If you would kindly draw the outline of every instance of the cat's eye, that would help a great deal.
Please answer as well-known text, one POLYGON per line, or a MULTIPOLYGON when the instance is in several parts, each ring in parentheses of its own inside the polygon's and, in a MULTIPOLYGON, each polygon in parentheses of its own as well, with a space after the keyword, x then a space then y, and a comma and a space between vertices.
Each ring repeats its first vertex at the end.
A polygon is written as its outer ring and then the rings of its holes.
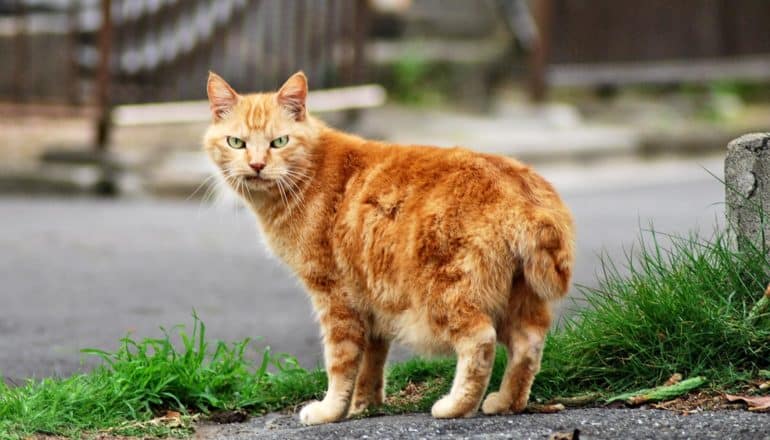
POLYGON ((270 144, 271 148, 280 148, 288 144, 289 138, 288 134, 283 136, 279 137, 272 140, 270 144))
POLYGON ((242 139, 232 136, 228 136, 227 139, 227 144, 232 148, 237 149, 241 149, 245 148, 246 144, 242 139))

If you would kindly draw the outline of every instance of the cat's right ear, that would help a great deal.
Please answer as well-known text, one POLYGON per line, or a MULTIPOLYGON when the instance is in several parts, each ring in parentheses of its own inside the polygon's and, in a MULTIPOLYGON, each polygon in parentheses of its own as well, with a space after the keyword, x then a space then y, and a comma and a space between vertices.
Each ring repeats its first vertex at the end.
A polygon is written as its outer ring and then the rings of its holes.
POLYGON ((231 86, 221 77, 210 71, 207 83, 207 92, 213 120, 218 121, 222 119, 231 112, 239 100, 239 96, 231 86))

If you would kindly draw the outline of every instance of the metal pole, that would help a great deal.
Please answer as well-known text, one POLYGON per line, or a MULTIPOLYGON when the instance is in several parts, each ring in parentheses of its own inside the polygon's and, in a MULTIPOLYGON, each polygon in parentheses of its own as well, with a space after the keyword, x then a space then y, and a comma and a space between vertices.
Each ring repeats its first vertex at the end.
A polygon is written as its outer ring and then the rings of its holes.
POLYGON ((356 85, 364 82, 366 73, 365 71, 366 63, 365 45, 369 27, 369 15, 368 4, 366 0, 357 0, 355 7, 353 38, 353 47, 352 74, 351 83, 356 85))
POLYGON ((67 98, 70 105, 75 105, 80 104, 80 66, 77 53, 79 44, 80 35, 78 23, 79 0, 73 0, 67 8, 68 40, 67 50, 68 54, 69 66, 68 72, 70 85, 67 91, 67 98))
POLYGON ((97 106, 95 149, 100 162, 102 173, 101 181, 97 185, 96 192, 103 194, 114 194, 116 190, 113 176, 112 167, 106 156, 106 151, 108 147, 111 127, 111 103, 110 94, 112 41, 113 37, 112 0, 101 0, 101 26, 99 34, 99 63, 96 78, 96 108, 97 106))
POLYGON ((101 0, 101 18, 102 22, 99 34, 99 62, 96 79, 96 104, 98 113, 95 144, 98 151, 105 151, 107 147, 109 139, 110 113, 110 96, 111 60, 110 56, 112 41, 113 26, 111 14, 111 0, 101 0))
POLYGON ((551 30, 551 26, 553 11, 553 0, 537 0, 534 5, 534 15, 537 27, 538 35, 534 42, 533 49, 530 56, 529 83, 530 98, 532 102, 541 103, 546 99, 547 91, 547 67, 550 48, 551 30))
MULTIPOLYGON (((29 70, 29 40, 30 36, 27 32, 27 8, 25 3, 21 1, 17 1, 15 5, 15 33, 14 37, 15 41, 14 47, 15 57, 13 69, 13 97, 17 103, 25 103, 29 96, 30 90, 28 86, 29 70)), ((24 113, 27 109, 23 105, 19 107, 19 113, 24 113)))

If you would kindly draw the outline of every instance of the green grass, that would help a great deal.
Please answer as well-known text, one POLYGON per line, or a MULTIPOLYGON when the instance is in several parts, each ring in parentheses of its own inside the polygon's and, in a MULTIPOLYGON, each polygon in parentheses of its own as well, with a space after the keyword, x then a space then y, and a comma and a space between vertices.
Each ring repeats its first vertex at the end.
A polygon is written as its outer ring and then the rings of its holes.
POLYGON ((755 319, 748 318, 752 307, 761 299, 770 279, 770 263, 766 250, 747 242, 739 251, 729 233, 718 233, 709 239, 696 237, 668 237, 652 231, 642 240, 639 252, 628 258, 629 274, 623 276, 611 262, 604 265, 599 287, 595 289, 582 288, 588 307, 569 318, 560 330, 549 337, 545 350, 542 370, 532 392, 542 398, 593 391, 613 393, 660 384, 675 372, 685 376, 703 375, 707 377, 712 387, 728 387, 770 365, 770 322, 766 313, 755 319), (667 247, 661 246, 659 239, 668 241, 667 247))
POLYGON ((104 365, 92 372, 63 379, 46 379, 40 382, 30 381, 23 386, 13 388, 0 384, 0 438, 20 438, 35 433, 57 434, 72 436, 108 429, 114 434, 135 435, 153 435, 184 434, 189 428, 188 424, 172 427, 150 423, 163 410, 172 409, 184 413, 188 422, 191 414, 245 408, 258 412, 277 410, 301 401, 322 395, 327 380, 322 371, 305 371, 290 357, 271 354, 269 350, 264 351, 258 364, 249 361, 245 351, 251 346, 248 339, 231 345, 220 342, 210 347, 205 334, 205 326, 195 315, 192 333, 188 335, 184 327, 178 326, 176 332, 182 341, 181 351, 176 349, 168 332, 161 339, 145 339, 139 342, 127 337, 123 339, 120 348, 114 353, 90 349, 83 352, 102 358, 104 365))
MULTIPOLYGON (((766 313, 750 319, 750 311, 761 297, 770 278, 770 264, 766 251, 749 244, 738 249, 727 232, 708 239, 695 237, 665 237, 652 232, 628 261, 626 276, 612 264, 606 263, 597 289, 581 288, 588 307, 581 307, 547 339, 541 371, 533 388, 533 399, 542 400, 596 392, 604 396, 659 385, 674 373, 705 376, 713 389, 732 388, 770 368, 770 316, 766 313)), ((189 424, 173 427, 148 423, 166 408, 181 411, 189 422, 192 414, 243 408, 257 414, 289 407, 323 395, 327 380, 320 370, 306 371, 291 358, 264 351, 258 363, 248 361, 249 341, 210 344, 205 337, 205 326, 195 316, 191 334, 178 326, 175 331, 183 342, 178 350, 167 331, 162 338, 137 341, 125 337, 116 353, 88 349, 86 353, 100 357, 104 364, 91 373, 68 378, 31 381, 20 387, 0 387, 0 438, 21 438, 34 433, 58 434, 75 437, 108 429, 117 434, 154 435, 188 435, 189 424)), ((413 359, 390 367, 387 394, 397 397, 377 413, 426 410, 451 384, 454 368, 453 359, 413 359)), ((498 350, 490 390, 498 386, 505 362, 505 352, 498 350)))

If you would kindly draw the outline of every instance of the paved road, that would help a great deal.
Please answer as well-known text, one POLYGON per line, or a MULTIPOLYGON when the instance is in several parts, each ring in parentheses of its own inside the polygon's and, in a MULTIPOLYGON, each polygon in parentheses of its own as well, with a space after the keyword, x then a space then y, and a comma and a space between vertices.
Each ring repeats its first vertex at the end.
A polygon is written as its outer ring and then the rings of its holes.
MULTIPOLYGON (((80 347, 114 348, 126 331, 139 336, 158 336, 158 326, 189 322, 193 307, 206 322, 211 336, 228 340, 260 336, 276 350, 295 353, 303 364, 312 366, 319 362, 320 347, 309 304, 295 280, 274 260, 262 252, 250 212, 230 206, 214 207, 190 201, 0 198, 0 372, 15 381, 28 376, 66 375, 80 368, 80 347)), ((572 166, 546 168, 542 170, 562 191, 577 220, 579 249, 575 282, 591 285, 598 266, 597 255, 603 248, 612 259, 622 259, 622 246, 633 242, 640 228, 653 220, 660 231, 685 232, 698 225, 707 232, 721 216, 722 185, 695 161, 652 164, 626 163, 583 168, 572 166)), ((720 161, 706 158, 704 165, 719 174, 720 161)))
POLYGON ((578 428, 580 440, 620 440, 641 439, 658 440, 679 439, 708 440, 749 440, 770 439, 770 426, 767 422, 768 415, 738 411, 703 412, 685 416, 662 410, 622 409, 602 409, 569 410, 554 414, 530 414, 488 417, 481 415, 469 419, 453 420, 436 420, 425 414, 410 414, 398 416, 374 417, 312 427, 301 427, 296 416, 272 415, 253 419, 245 423, 229 425, 210 425, 199 428, 197 437, 212 440, 260 439, 265 440, 292 439, 376 439, 380 440, 410 438, 429 439, 499 439, 544 440, 556 432, 571 433, 578 428))

